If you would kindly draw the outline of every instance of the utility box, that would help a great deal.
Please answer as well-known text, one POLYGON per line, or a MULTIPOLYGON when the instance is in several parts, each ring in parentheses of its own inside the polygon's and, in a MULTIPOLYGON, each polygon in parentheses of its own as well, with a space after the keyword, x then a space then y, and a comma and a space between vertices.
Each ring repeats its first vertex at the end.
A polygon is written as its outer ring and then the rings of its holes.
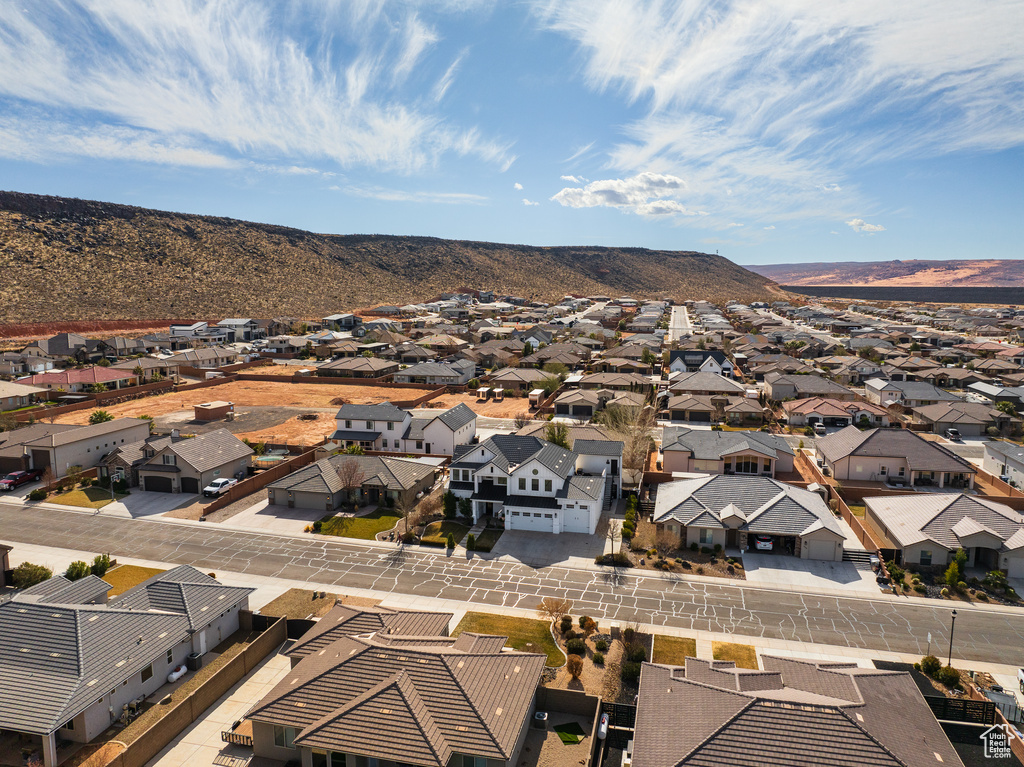
POLYGON ((233 414, 233 403, 222 401, 213 401, 213 402, 198 404, 194 406, 194 420, 204 422, 228 419, 229 414, 233 414))

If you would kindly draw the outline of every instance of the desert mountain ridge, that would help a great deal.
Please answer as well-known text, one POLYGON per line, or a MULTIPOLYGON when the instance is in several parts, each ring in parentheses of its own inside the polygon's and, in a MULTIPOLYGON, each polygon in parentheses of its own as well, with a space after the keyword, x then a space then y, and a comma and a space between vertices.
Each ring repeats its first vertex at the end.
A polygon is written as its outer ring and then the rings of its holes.
POLYGON ((744 267, 781 285, 798 286, 953 287, 1019 287, 1024 285, 1024 260, 1002 260, 992 259, 918 260, 914 259, 877 262, 848 262, 754 265, 744 267))
POLYGON ((542 247, 409 236, 318 234, 286 227, 210 216, 175 213, 104 202, 0 191, 0 323, 224 316, 278 316, 317 317, 337 311, 426 300, 466 285, 536 300, 558 300, 567 293, 749 301, 770 297, 770 281, 720 256, 692 251, 659 251, 636 248, 573 246, 542 247))

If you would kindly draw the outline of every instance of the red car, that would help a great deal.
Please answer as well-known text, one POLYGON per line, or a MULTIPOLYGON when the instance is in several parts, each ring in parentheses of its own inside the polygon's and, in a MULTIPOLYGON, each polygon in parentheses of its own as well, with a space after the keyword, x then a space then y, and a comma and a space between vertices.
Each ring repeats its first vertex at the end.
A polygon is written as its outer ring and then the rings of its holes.
POLYGON ((0 491, 10 491, 17 487, 30 482, 38 480, 43 474, 42 470, 35 469, 27 471, 18 471, 8 474, 4 479, 0 480, 0 491))

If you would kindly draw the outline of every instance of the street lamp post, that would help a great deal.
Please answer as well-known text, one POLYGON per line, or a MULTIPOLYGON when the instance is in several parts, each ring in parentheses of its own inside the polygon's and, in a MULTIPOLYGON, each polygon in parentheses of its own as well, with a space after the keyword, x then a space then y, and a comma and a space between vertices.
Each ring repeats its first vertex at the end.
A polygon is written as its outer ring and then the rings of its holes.
POLYGON ((951 666, 951 661, 953 642, 953 637, 955 626, 955 622, 957 615, 955 608, 951 614, 951 619, 950 640, 948 658, 947 666, 951 666))

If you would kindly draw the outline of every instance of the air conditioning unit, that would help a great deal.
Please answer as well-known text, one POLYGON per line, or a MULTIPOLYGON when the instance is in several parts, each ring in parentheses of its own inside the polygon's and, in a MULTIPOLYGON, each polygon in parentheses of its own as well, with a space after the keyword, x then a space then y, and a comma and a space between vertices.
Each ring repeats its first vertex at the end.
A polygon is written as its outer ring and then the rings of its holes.
POLYGON ((533 721, 533 728, 547 731, 549 716, 548 712, 539 711, 534 714, 533 721))

